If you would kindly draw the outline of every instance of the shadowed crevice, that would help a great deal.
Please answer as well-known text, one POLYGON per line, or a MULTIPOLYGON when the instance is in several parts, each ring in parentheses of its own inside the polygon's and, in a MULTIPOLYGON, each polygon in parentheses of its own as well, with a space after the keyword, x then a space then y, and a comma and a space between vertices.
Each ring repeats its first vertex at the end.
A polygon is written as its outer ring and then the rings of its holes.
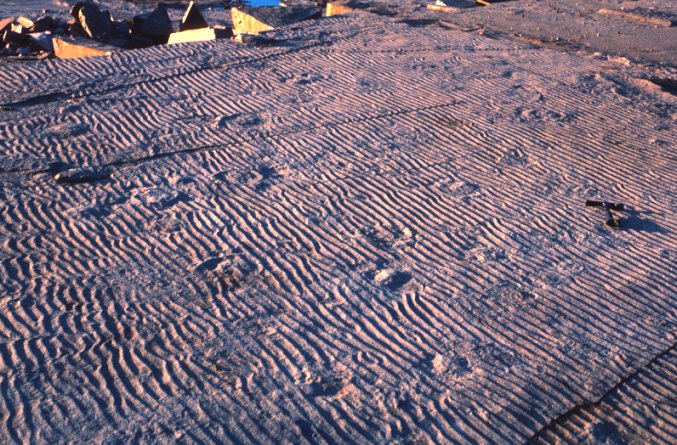
POLYGON ((595 407, 602 403, 605 399, 637 377, 644 371, 656 364, 656 362, 674 351, 677 347, 677 343, 675 343, 647 362, 645 365, 638 368, 614 385, 599 398, 593 401, 586 401, 576 405, 563 414, 553 419, 539 430, 524 443, 529 444, 537 444, 542 440, 546 440, 545 436, 547 432, 571 419, 573 417, 580 414, 584 410, 595 407))

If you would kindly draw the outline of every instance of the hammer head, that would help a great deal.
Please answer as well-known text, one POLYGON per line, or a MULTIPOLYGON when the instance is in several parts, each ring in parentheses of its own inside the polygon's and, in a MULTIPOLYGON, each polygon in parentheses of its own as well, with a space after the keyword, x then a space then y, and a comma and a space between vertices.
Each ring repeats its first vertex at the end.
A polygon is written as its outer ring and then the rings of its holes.
POLYGON ((619 221, 618 217, 611 212, 612 210, 621 211, 625 208, 624 204, 607 202, 602 201, 586 200, 586 206, 595 207, 603 207, 606 213, 606 224, 611 227, 619 227, 619 221))
POLYGON ((596 207, 603 207, 606 209, 619 211, 623 211, 624 209, 624 204, 607 202, 601 201, 590 200, 586 200, 585 206, 596 207))

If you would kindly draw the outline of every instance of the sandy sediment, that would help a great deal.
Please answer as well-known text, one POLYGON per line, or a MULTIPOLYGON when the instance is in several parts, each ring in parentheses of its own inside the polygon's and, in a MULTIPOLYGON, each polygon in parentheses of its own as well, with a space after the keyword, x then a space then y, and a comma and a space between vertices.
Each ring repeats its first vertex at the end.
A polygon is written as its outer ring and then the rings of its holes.
MULTIPOLYGON (((4 442, 122 441, 127 442, 354 442, 519 443, 581 415, 615 397, 612 388, 633 392, 655 373, 669 382, 676 342, 674 96, 637 79, 643 72, 600 57, 571 54, 452 29, 434 20, 407 20, 358 12, 319 20, 276 33, 277 43, 261 47, 218 41, 150 48, 101 58, 8 65, 0 73, 0 347, 0 436, 4 442), (582 206, 586 197, 622 201, 628 206, 618 231, 603 226, 603 212, 582 206), (94 172, 92 182, 72 185, 55 182, 55 173, 70 167, 94 172)), ((653 431, 656 444, 674 437, 674 411, 637 409, 627 418, 624 433, 653 431)))
POLYGON ((487 7, 462 9, 452 14, 437 14, 441 19, 466 27, 476 27, 487 34, 497 37, 522 40, 541 46, 566 48, 573 51, 597 52, 619 56, 641 63, 660 64, 673 67, 677 65, 677 2, 673 0, 639 0, 633 1, 593 0, 582 2, 571 0, 553 0, 531 1, 525 0, 499 3, 487 7))

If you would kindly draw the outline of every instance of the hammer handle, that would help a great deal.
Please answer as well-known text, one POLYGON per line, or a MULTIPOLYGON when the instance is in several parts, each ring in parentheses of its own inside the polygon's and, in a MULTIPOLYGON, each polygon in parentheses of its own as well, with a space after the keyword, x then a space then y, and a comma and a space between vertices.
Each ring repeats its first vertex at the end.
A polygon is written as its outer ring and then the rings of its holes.
POLYGON ((603 207, 607 209, 612 210, 620 211, 624 210, 624 204, 606 202, 590 200, 586 200, 585 206, 598 207, 603 207))

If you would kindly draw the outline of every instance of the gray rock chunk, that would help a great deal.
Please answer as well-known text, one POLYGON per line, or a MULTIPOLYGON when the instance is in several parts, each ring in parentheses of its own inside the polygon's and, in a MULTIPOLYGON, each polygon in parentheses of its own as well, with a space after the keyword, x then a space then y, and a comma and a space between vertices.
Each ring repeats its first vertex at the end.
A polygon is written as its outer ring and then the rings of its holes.
POLYGON ((53 35, 47 33, 41 32, 43 33, 34 33, 30 34, 31 43, 31 47, 36 50, 42 50, 50 52, 54 50, 52 42, 53 35))

